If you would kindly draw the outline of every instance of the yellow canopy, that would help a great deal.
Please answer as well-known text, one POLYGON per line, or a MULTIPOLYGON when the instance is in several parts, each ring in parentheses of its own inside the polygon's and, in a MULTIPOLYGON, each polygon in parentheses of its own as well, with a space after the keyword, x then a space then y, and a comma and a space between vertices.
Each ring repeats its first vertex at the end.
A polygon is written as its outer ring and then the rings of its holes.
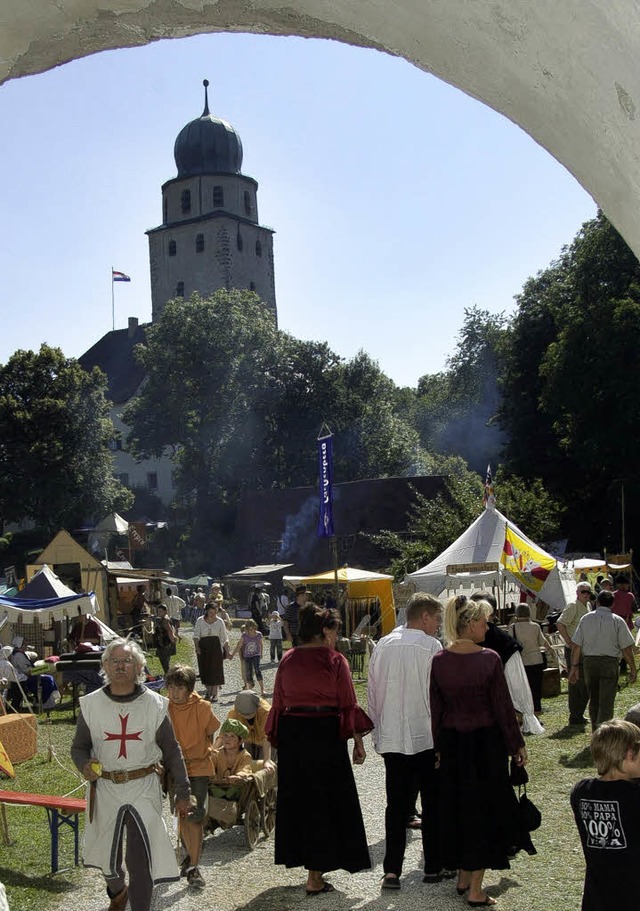
MULTIPOLYGON (((393 576, 344 566, 337 569, 338 583, 347 586, 347 598, 358 598, 377 597, 380 603, 381 617, 381 631, 384 636, 396 626, 396 614, 392 586, 393 576)), ((321 585, 326 586, 334 583, 335 576, 334 570, 302 578, 302 582, 307 585, 321 585)))

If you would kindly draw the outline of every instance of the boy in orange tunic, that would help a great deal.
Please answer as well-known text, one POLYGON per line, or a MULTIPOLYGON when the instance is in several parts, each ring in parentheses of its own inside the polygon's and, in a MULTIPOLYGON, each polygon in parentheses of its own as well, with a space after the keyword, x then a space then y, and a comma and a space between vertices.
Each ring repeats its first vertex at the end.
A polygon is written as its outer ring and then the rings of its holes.
POLYGON ((205 888, 205 881, 198 868, 203 842, 203 824, 207 813, 209 780, 214 772, 212 739, 220 724, 209 702, 195 693, 196 674, 193 668, 186 665, 174 665, 165 678, 169 700, 169 714, 184 757, 192 793, 197 802, 190 815, 181 822, 181 836, 186 854, 181 866, 181 875, 186 875, 189 886, 199 890, 205 888))

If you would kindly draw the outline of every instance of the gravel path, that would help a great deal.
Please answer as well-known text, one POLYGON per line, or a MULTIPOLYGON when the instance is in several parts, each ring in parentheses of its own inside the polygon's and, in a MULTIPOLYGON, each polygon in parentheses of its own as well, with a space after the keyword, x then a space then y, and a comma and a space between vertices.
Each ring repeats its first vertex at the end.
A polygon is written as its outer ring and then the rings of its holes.
MULTIPOLYGON (((308 899, 304 892, 305 870, 289 869, 273 865, 273 835, 267 839, 262 836, 253 852, 246 848, 242 827, 235 827, 205 838, 200 868, 207 884, 206 889, 197 894, 189 890, 185 880, 159 887, 154 896, 153 911, 172 908, 181 911, 273 911, 307 907, 308 899)), ((368 739, 364 741, 368 751, 365 765, 354 768, 373 866, 372 870, 353 875, 338 870, 327 875, 337 891, 312 898, 325 911, 352 909, 383 911, 387 909, 424 909, 426 903, 431 911, 445 911, 468 908, 466 902, 458 897, 452 880, 431 886, 422 884, 422 856, 419 833, 408 831, 407 846, 401 892, 380 892, 384 847, 384 809, 385 805, 384 766, 368 739)), ((73 906, 86 911, 104 911, 108 905, 102 874, 87 868, 77 890, 73 894, 73 906)), ((214 708, 221 721, 225 719, 238 691, 242 688, 239 659, 225 663, 226 683, 214 708)), ((487 874, 486 883, 497 898, 507 887, 517 885, 514 871, 487 874)), ((267 699, 272 690, 277 666, 265 663, 263 670, 267 699)), ((72 896, 68 894, 59 904, 59 911, 68 911, 72 896)), ((167 816, 168 831, 173 832, 171 817, 167 816)), ((232 634, 232 646, 237 639, 235 630, 232 634)))

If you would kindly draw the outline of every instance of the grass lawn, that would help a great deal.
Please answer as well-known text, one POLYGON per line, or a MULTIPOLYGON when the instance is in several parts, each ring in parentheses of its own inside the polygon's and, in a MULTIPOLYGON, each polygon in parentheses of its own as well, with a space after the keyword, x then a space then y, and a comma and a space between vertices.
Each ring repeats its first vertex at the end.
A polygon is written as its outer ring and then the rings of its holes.
MULTIPOLYGON (((487 875, 489 883, 497 883, 503 875, 511 883, 508 899, 508 911, 575 911, 580 906, 583 872, 582 852, 569 805, 569 793, 576 780, 594 774, 588 745, 589 734, 566 728, 567 712, 566 680, 561 696, 544 700, 546 735, 527 738, 530 782, 528 793, 543 813, 542 827, 532 835, 538 854, 532 858, 521 854, 514 863, 512 871, 487 875)), ((8 806, 6 812, 12 845, 0 849, 0 879, 7 888, 11 911, 45 911, 59 902, 61 893, 72 890, 82 875, 82 868, 73 868, 73 833, 65 828, 60 837, 60 866, 69 870, 50 877, 50 838, 44 810, 8 806)), ((39 725, 39 752, 35 758, 19 765, 15 779, 0 780, 0 788, 55 794, 68 794, 81 783, 68 753, 74 729, 70 711, 53 712, 51 721, 42 720, 39 725)), ((627 687, 625 677, 615 706, 619 717, 640 698, 640 687, 627 687)), ((191 643, 184 641, 178 645, 178 660, 192 661, 191 643)), ((360 703, 366 707, 366 680, 357 678, 354 682, 360 703)), ((152 673, 160 673, 159 663, 152 656, 148 664, 152 673)), ((80 789, 74 796, 84 796, 80 789)))
MULTIPOLYGON (((0 845, 0 879, 6 887, 11 911, 44 911, 58 903, 60 894, 71 890, 82 875, 82 867, 75 868, 73 864, 73 833, 69 827, 63 825, 59 835, 59 865, 63 872, 50 876, 50 836, 45 809, 6 806, 6 814, 11 846, 0 845)), ((84 797, 84 787, 81 777, 72 762, 69 752, 75 729, 71 708, 53 711, 49 721, 43 715, 38 724, 38 752, 34 758, 16 766, 16 776, 13 780, 0 775, 0 789, 79 797, 84 797)), ((178 643, 176 660, 191 664, 193 651, 190 639, 178 643)), ((151 675, 161 674, 160 662, 151 654, 147 662, 151 675)), ((69 703, 65 697, 63 704, 69 703)))

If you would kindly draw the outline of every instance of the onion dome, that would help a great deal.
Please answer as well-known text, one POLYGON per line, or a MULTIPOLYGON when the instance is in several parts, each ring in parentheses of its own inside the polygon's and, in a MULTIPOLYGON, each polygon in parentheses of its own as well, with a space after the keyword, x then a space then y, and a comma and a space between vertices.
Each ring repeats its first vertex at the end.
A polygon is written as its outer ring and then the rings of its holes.
POLYGON ((224 173, 241 174, 243 152, 240 136, 230 124, 210 114, 208 102, 208 80, 204 80, 205 96, 205 107, 201 117, 190 122, 178 134, 174 148, 174 156, 178 172, 178 178, 200 175, 224 173))

